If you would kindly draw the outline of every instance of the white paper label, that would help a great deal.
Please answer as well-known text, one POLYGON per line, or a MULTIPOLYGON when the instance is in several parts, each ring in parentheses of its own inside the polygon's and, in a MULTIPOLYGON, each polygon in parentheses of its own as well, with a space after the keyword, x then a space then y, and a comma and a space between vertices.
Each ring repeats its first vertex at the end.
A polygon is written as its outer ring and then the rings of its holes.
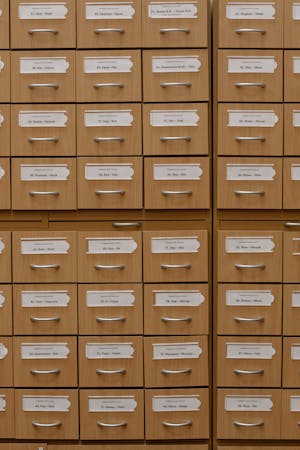
POLYGON ((2 254, 4 249, 5 249, 5 245, 2 239, 0 237, 0 254, 2 254))
POLYGON ((271 253, 275 250, 275 245, 273 237, 225 237, 225 249, 226 253, 244 253, 242 254, 251 253, 271 253))
POLYGON ((293 110, 293 126, 296 127, 300 127, 300 111, 298 110, 293 110))
POLYGON ((92 3, 85 3, 85 18, 88 20, 102 19, 103 20, 117 20, 132 19, 135 14, 135 10, 133 7, 133 2, 110 2, 112 3, 104 2, 96 2, 92 3))
POLYGON ((70 351, 69 347, 67 343, 21 343, 21 358, 24 359, 67 359, 69 355, 70 351))
POLYGON ((200 243, 197 237, 182 237, 162 238, 151 238, 151 252, 154 253, 161 253, 159 254, 166 253, 197 253, 200 247, 200 243))
POLYGON ((243 2, 228 2, 226 6, 226 19, 234 19, 241 20, 245 19, 247 20, 251 19, 260 20, 268 20, 275 19, 275 15, 276 11, 274 2, 268 2, 264 3, 260 2, 255 3, 243 2))
POLYGON ((133 164, 130 163, 126 164, 95 164, 89 163, 85 165, 85 180, 107 180, 109 181, 114 180, 132 180, 134 175, 133 164))
POLYGON ((154 306, 163 307, 167 306, 168 307, 195 307, 199 306, 204 303, 205 299, 204 295, 199 291, 169 290, 171 291, 154 291, 155 297, 154 306))
POLYGON ((300 412, 300 396, 290 396, 290 411, 293 412, 300 412))
POLYGON ((44 396, 36 395, 38 396, 22 395, 22 407, 23 411, 30 411, 49 412, 53 411, 60 412, 69 412, 71 405, 70 401, 69 396, 44 396))
POLYGON ((265 290, 261 291, 257 290, 226 290, 226 305, 229 306, 271 306, 274 301, 274 296, 270 290, 265 290))
POLYGON ((264 181, 273 181, 276 174, 273 164, 226 164, 226 180, 231 181, 246 181, 251 180, 251 181, 255 180, 264 181))
POLYGON ((266 411, 271 411, 273 407, 272 396, 243 396, 225 395, 225 410, 228 411, 253 411, 253 412, 257 411, 261 412, 266 411))
POLYGON ((5 358, 6 357, 8 353, 8 349, 6 347, 3 343, 0 343, 0 360, 5 358))
POLYGON ((32 128, 39 127, 66 127, 68 119, 67 112, 65 111, 23 111, 19 113, 19 127, 28 127, 32 128))
POLYGON ((47 307, 68 307, 70 300, 70 296, 68 291, 21 291, 21 306, 26 308, 47 307))
POLYGON ((293 20, 300 20, 300 3, 293 3, 292 10, 292 14, 293 20))
POLYGON ((134 357, 134 348, 132 343, 105 343, 101 344, 97 343, 87 343, 85 347, 85 355, 87 359, 129 359, 134 357))
POLYGON ((300 57, 293 57, 293 73, 296 74, 300 74, 300 57))
POLYGON ((0 412, 5 412, 6 410, 6 397, 5 395, 1 395, 0 398, 0 412))
POLYGON ((4 121, 4 117, 0 112, 0 127, 1 127, 4 121))
POLYGON ((230 127, 274 127, 278 123, 279 119, 275 112, 271 110, 267 111, 257 110, 228 110, 228 122, 227 126, 230 127))
POLYGON ((4 61, 1 60, 1 57, 0 60, 0 72, 2 72, 3 68, 4 70, 5 65, 4 61))
POLYGON ((2 180, 2 178, 3 178, 5 174, 5 170, 0 166, 0 180, 2 180))
POLYGON ((134 118, 131 110, 115 110, 117 111, 109 110, 100 110, 98 111, 92 110, 88 111, 84 111, 84 127, 128 127, 132 125, 134 118))
POLYGON ((66 7, 66 3, 20 3, 19 6, 18 15, 19 19, 31 19, 29 20, 38 19, 65 19, 68 12, 68 8, 66 7))
POLYGON ((190 72, 199 72, 201 65, 200 56, 156 56, 152 58, 152 73, 169 73, 190 72))
POLYGON ((189 343, 182 343, 152 344, 153 354, 153 360, 163 360, 184 359, 198 359, 202 353, 202 348, 200 347, 198 342, 193 342, 189 343))
POLYGON ((86 303, 87 307, 129 307, 133 306, 135 302, 135 298, 134 291, 86 291, 86 303))
POLYGON ((198 17, 197 15, 198 11, 196 2, 186 3, 188 2, 163 2, 161 3, 155 2, 148 4, 148 17, 155 19, 181 19, 185 18, 189 19, 193 19, 198 17))
POLYGON ((291 180, 294 181, 299 181, 300 179, 300 165, 294 164, 292 164, 291 167, 291 180))
POLYGON ((275 349, 271 343, 226 343, 227 353, 225 358, 232 359, 261 359, 265 360, 272 359, 276 353, 275 349))
POLYGON ((254 56, 240 57, 242 56, 228 56, 227 60, 228 62, 228 70, 227 68, 228 73, 274 73, 277 68, 277 64, 275 60, 275 57, 271 56, 260 57, 254 56))
POLYGON ((70 175, 70 171, 67 164, 37 164, 33 165, 25 164, 20 164, 20 177, 21 181, 66 181, 70 175))
POLYGON ((84 57, 84 73, 126 73, 132 71, 133 64, 131 56, 121 56, 119 57, 84 57))
POLYGON ((87 238, 88 245, 88 249, 87 254, 126 254, 133 253, 137 248, 137 242, 132 238, 128 237, 122 237, 118 238, 87 238))
POLYGON ((294 291, 292 292, 291 301, 291 306, 294 307, 300 307, 300 291, 294 291))
POLYGON ((300 360, 300 345, 298 344, 292 344, 291 347, 291 359, 294 360, 300 360))
POLYGON ((0 308, 4 308, 3 307, 5 303, 5 299, 3 291, 0 291, 0 308))
POLYGON ((186 127, 193 126, 197 127, 199 122, 200 118, 198 110, 151 110, 150 113, 150 122, 151 126, 156 127, 179 127, 183 126, 186 127))
POLYGON ((137 403, 134 396, 88 396, 88 411, 91 412, 132 412, 136 411, 137 403))
POLYGON ((200 164, 153 164, 153 179, 156 180, 200 180, 203 173, 203 171, 200 164))
POLYGON ((20 60, 20 74, 53 74, 66 73, 69 67, 69 63, 67 61, 67 57, 41 57, 37 58, 27 57, 21 57, 20 60))
POLYGON ((173 396, 170 395, 166 396, 154 396, 152 399, 152 409, 154 412, 173 411, 199 411, 201 405, 200 396, 196 395, 184 396, 173 396))
POLYGON ((70 244, 68 242, 65 238, 40 238, 42 239, 36 238, 21 238, 21 254, 26 255, 58 254, 67 254, 70 248, 70 244))

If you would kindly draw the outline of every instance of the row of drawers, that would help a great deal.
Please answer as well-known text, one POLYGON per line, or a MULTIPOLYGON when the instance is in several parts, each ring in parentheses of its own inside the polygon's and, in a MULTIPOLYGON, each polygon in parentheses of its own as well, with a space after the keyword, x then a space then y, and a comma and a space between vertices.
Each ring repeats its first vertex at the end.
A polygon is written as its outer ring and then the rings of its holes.
POLYGON ((181 49, 171 50, 166 50, 111 50, 77 51, 67 50, 21 51, 0 51, 0 102, 7 102, 59 102, 138 102, 142 100, 150 102, 187 101, 209 101, 209 73, 208 50, 203 49, 185 50, 181 49))
POLYGON ((300 96, 298 88, 300 76, 300 50, 236 50, 218 50, 218 101, 225 102, 279 102, 283 101, 290 102, 295 102, 300 101, 300 96))
POLYGON ((138 155, 179 155, 208 154, 209 142, 208 103, 144 104, 131 104, 94 104, 72 105, 68 104, 44 105, 0 105, 0 156, 73 156, 77 154, 83 156, 116 156, 121 155, 125 156, 138 155))
POLYGON ((31 210, 63 210, 88 209, 142 209, 144 204, 145 209, 208 209, 210 205, 209 189, 210 185, 209 157, 177 157, 155 158, 127 157, 99 157, 76 158, 11 158, 0 158, 0 183, 2 195, 0 202, 0 209, 31 210))
MULTIPOLYGON (((0 386, 31 387, 78 387, 99 387, 103 388, 112 387, 179 387, 208 386, 208 347, 207 336, 171 337, 161 337, 145 338, 136 336, 112 337, 79 337, 77 346, 77 338, 68 336, 60 337, 51 336, 47 337, 25 336, 20 337, 0 337, 0 386)), ((278 362, 279 354, 272 366, 272 370, 278 362)), ((269 364, 266 370, 266 380, 270 369, 269 364)), ((276 341, 276 349, 280 352, 276 341)))
POLYGON ((300 46, 299 32, 300 26, 299 20, 300 16, 299 4, 293 0, 277 0, 268 3, 264 2, 255 2, 248 1, 238 2, 234 2, 226 0, 218 0, 216 8, 218 8, 218 47, 223 48, 296 48, 300 46))
POLYGON ((114 440, 147 439, 152 440, 209 439, 209 394, 208 389, 191 389, 147 390, 144 397, 144 391, 139 389, 132 390, 84 390, 58 389, 54 390, 10 389, 1 389, 0 394, 2 402, 0 433, 1 438, 33 439, 46 440, 74 439, 91 440, 114 440), (3 412, 3 401, 6 401, 6 408, 3 412))
MULTIPOLYGON (((0 450, 99 450, 99 446, 100 445, 86 444, 75 444, 71 445, 65 444, 61 445, 57 444, 31 443, 20 443, 14 444, 10 443, 0 444, 0 450)), ((122 443, 120 444, 112 442, 109 444, 103 444, 100 448, 103 450, 144 450, 148 449, 151 450, 166 450, 166 445, 152 444, 148 442, 144 444, 126 443, 122 443)), ((208 446, 205 444, 194 444, 185 442, 185 443, 168 444, 167 447, 170 450, 182 450, 183 448, 191 450, 208 450, 208 446)), ((290 450, 295 450, 294 448, 290 448, 290 450)), ((263 447, 261 450, 265 450, 263 447)))
POLYGON ((197 0, 190 3, 182 2, 172 3, 135 0, 128 2, 113 2, 112 0, 103 2, 86 2, 82 0, 68 0, 64 2, 54 4, 43 0, 25 4, 19 0, 1 0, 0 41, 0 48, 34 48, 75 48, 111 48, 146 47, 208 47, 208 0, 197 0))

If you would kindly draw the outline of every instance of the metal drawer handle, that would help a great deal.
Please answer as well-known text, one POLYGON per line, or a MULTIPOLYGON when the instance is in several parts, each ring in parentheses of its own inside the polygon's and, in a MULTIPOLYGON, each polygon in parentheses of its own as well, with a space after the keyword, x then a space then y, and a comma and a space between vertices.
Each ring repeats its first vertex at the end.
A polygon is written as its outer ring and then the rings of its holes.
POLYGON ((124 88, 124 84, 122 83, 96 83, 92 86, 96 89, 104 87, 113 87, 124 88))
POLYGON ((191 426, 193 422, 190 420, 188 420, 188 421, 180 423, 174 423, 163 421, 162 424, 163 426, 168 427, 172 427, 172 428, 176 427, 180 427, 191 426))
POLYGON ((192 321, 192 317, 175 318, 165 317, 161 317, 161 321, 166 322, 190 322, 192 321))
POLYGON ((193 372, 191 368, 186 368, 188 369, 175 370, 161 369, 161 373, 164 374, 168 375, 171 374, 185 374, 193 372))
POLYGON ((28 33, 32 35, 32 34, 39 33, 47 33, 58 34, 59 32, 58 30, 54 29, 31 29, 27 31, 29 32, 28 33))
POLYGON ((162 264, 159 266, 163 269, 190 269, 192 268, 192 264, 174 264, 176 265, 170 264, 162 264))
POLYGON ((171 32, 181 32, 187 34, 191 33, 190 32, 190 29, 186 28, 162 28, 161 30, 160 28, 160 33, 163 34, 171 32))
POLYGON ((237 82, 236 84, 235 82, 235 87, 239 88, 242 87, 254 87, 265 88, 266 86, 266 84, 261 82, 237 82))
POLYGON ((30 320, 33 322, 58 322, 60 321, 60 317, 56 316, 52 317, 40 317, 30 316, 30 320))
POLYGON ((298 222, 285 222, 284 225, 286 227, 300 227, 300 223, 298 222))
POLYGON ((257 141, 264 142, 266 141, 266 138, 262 136, 247 136, 241 137, 243 136, 238 136, 234 138, 237 142, 241 142, 245 141, 249 142, 249 141, 253 142, 257 141))
POLYGON ((190 82, 161 82, 160 85, 163 88, 176 86, 187 87, 192 87, 192 83, 190 82))
POLYGON ((124 368, 120 369, 112 370, 108 370, 96 369, 96 373, 100 375, 104 375, 109 374, 107 375, 114 374, 124 374, 128 371, 124 368))
POLYGON ((121 322, 126 321, 126 318, 121 316, 122 317, 108 317, 110 318, 102 317, 96 317, 96 321, 99 322, 121 322))
POLYGON ((265 425, 263 421, 255 423, 244 423, 236 421, 233 422, 235 426, 240 427, 257 427, 265 425))
POLYGON ((60 268, 60 264, 47 264, 43 265, 35 264, 30 264, 30 268, 33 269, 58 269, 60 268))
POLYGON ((119 427, 123 427, 127 426, 128 422, 127 421, 123 421, 119 423, 107 423, 98 421, 97 424, 100 427, 115 428, 119 427))
POLYGON ((253 28, 240 28, 235 30, 235 33, 239 34, 246 33, 255 33, 266 34, 266 30, 265 29, 253 28))
POLYGON ((125 267, 125 265, 96 265, 93 267, 97 270, 101 270, 111 269, 115 270, 113 269, 123 270, 125 267))
POLYGON ((125 139, 121 137, 95 137, 94 140, 94 142, 98 143, 99 142, 124 142, 125 139))
POLYGON ((235 190, 234 193, 236 195, 256 195, 263 196, 265 195, 265 191, 257 190, 259 191, 253 191, 239 190, 235 190))
POLYGON ((30 373, 34 375, 41 375, 48 374, 46 375, 53 374, 58 374, 62 371, 59 369, 42 370, 35 369, 31 369, 33 370, 30 370, 30 373))
POLYGON ((29 194, 31 196, 48 195, 54 196, 58 196, 61 194, 57 191, 30 191, 29 194))
POLYGON ((32 424, 34 427, 45 428, 60 427, 62 424, 62 422, 58 421, 56 422, 50 423, 46 423, 32 422, 32 424))
POLYGON ((246 269, 265 269, 265 264, 249 264, 251 265, 243 264, 235 264, 235 268, 239 270, 246 269))
POLYGON ((96 34, 99 34, 105 32, 114 32, 122 34, 126 31, 122 28, 98 28, 94 30, 95 35, 96 34))
POLYGON ((28 83, 28 88, 32 89, 37 88, 44 87, 56 89, 60 88, 58 83, 30 83, 29 85, 28 83))
POLYGON ((112 194, 125 195, 126 191, 124 190, 96 190, 95 193, 97 195, 103 195, 107 194, 111 195, 112 194))
POLYGON ((60 140, 59 139, 58 137, 29 137, 28 140, 28 142, 32 143, 37 142, 52 142, 56 143, 60 140))
POLYGON ((189 196, 193 194, 193 191, 189 190, 185 191, 169 191, 163 190, 162 189, 161 194, 166 196, 175 195, 187 195, 189 196))
POLYGON ((257 370, 248 370, 234 369, 234 373, 238 375, 260 375, 264 374, 264 370, 263 369, 257 370))
POLYGON ((235 317, 234 316, 234 320, 237 322, 248 322, 246 323, 255 322, 264 322, 264 317, 249 318, 235 317))
POLYGON ((175 141, 183 141, 190 142, 192 138, 189 136, 162 136, 164 137, 160 137, 160 141, 162 142, 175 141))
POLYGON ((112 226, 116 228, 130 227, 134 227, 138 228, 142 226, 141 222, 114 222, 113 221, 112 226))

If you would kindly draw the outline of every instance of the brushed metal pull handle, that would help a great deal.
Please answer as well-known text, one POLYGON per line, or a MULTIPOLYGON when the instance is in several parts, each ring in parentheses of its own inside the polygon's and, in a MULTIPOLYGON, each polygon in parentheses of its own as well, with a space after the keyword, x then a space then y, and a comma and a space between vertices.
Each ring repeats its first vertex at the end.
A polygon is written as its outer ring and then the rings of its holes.
POLYGON ((119 317, 96 317, 96 321, 100 323, 103 322, 121 322, 126 321, 126 318, 121 316, 119 317))
POLYGON ((92 86, 96 89, 104 87, 113 87, 124 88, 124 84, 122 83, 96 83, 92 86))
POLYGON ((266 84, 262 82, 237 82, 236 84, 235 82, 235 87, 239 88, 244 87, 254 87, 265 88, 266 86, 266 84))
POLYGON ((125 139, 121 137, 95 137, 94 140, 94 142, 98 143, 99 142, 124 142, 125 139))
POLYGON ((168 375, 179 374, 185 374, 193 372, 191 368, 187 368, 185 369, 177 370, 161 369, 160 373, 168 375))
POLYGON ((284 225, 286 227, 300 227, 300 222, 285 222, 284 225))
POLYGON ((46 28, 44 29, 32 29, 28 30, 28 32, 31 36, 32 35, 36 33, 50 33, 55 34, 55 35, 59 33, 59 31, 55 29, 49 29, 51 28, 47 29, 46 28))
POLYGON ((186 28, 162 28, 161 30, 160 28, 160 33, 162 34, 175 32, 179 32, 183 33, 188 34, 190 33, 190 29, 186 28))
POLYGON ((192 264, 162 264, 159 266, 163 269, 190 269, 192 268, 192 264))
POLYGON ((57 83, 30 83, 26 86, 31 89, 38 88, 45 88, 43 87, 57 89, 59 88, 59 84, 57 83))
POLYGON ((96 190, 95 193, 97 195, 112 195, 116 194, 121 195, 125 195, 126 191, 124 190, 96 190))
POLYGON ((254 423, 245 423, 237 421, 235 421, 233 422, 235 426, 240 427, 257 427, 265 425, 263 421, 254 423))
POLYGON ((119 270, 123 270, 125 267, 126 266, 121 264, 119 265, 98 265, 100 264, 96 265, 93 267, 97 270, 115 270, 115 269, 119 270))
POLYGON ((238 142, 245 142, 243 141, 250 142, 257 142, 257 141, 261 142, 265 142, 266 140, 266 138, 262 136, 238 136, 234 139, 238 142))
POLYGON ((52 142, 56 143, 60 140, 59 139, 58 137, 29 137, 28 140, 29 143, 42 142, 52 142))
POLYGON ((119 427, 123 427, 127 426, 128 422, 127 421, 123 421, 118 423, 108 423, 97 421, 97 425, 100 427, 115 428, 119 427))
POLYGON ((138 228, 142 226, 141 222, 113 222, 112 225, 113 227, 118 228, 134 227, 138 228))
POLYGON ((190 322, 192 321, 192 317, 175 318, 167 317, 161 317, 161 321, 164 322, 190 322))
POLYGON ((60 268, 60 264, 46 264, 42 265, 38 264, 30 264, 30 268, 33 269, 58 269, 60 268))
POLYGON ((41 370, 35 369, 31 369, 30 372, 31 374, 36 375, 48 375, 55 374, 55 375, 60 373, 62 371, 59 369, 41 370))
POLYGON ((260 375, 264 374, 264 370, 263 369, 255 370, 248 370, 234 369, 234 373, 238 375, 260 375))
POLYGON ((47 317, 42 317, 30 316, 30 320, 33 322, 59 322, 61 320, 59 316, 47 317))
POLYGON ((160 137, 160 139, 161 142, 178 141, 184 141, 189 142, 193 139, 189 136, 164 136, 160 137))
POLYGON ((265 269, 265 264, 235 264, 235 268, 239 270, 248 269, 265 269))
POLYGON ((235 190, 234 193, 234 194, 239 196, 242 195, 256 195, 263 196, 265 195, 265 191, 260 190, 256 191, 239 190, 235 190))
POLYGON ((104 375, 117 374, 126 374, 127 370, 124 368, 120 368, 122 369, 110 370, 96 369, 96 373, 100 375, 104 375))
POLYGON ((235 33, 239 34, 246 33, 255 33, 266 34, 266 30, 265 29, 255 28, 240 28, 235 30, 235 33))
POLYGON ((62 423, 61 421, 57 421, 52 423, 42 423, 33 421, 32 424, 34 427, 45 428, 59 427, 63 424, 62 423))
POLYGON ((162 88, 178 86, 183 87, 192 87, 192 83, 190 82, 161 82, 160 85, 162 88))
POLYGON ((43 195, 52 196, 58 196, 61 194, 57 191, 30 191, 29 194, 31 196, 39 196, 43 195))
POLYGON ((122 34, 125 33, 125 29, 121 28, 98 28, 94 30, 95 35, 96 34, 99 34, 109 32, 113 32, 122 34))
POLYGON ((161 194, 165 196, 178 195, 187 195, 189 196, 193 194, 193 191, 189 190, 183 191, 169 191, 163 190, 162 189, 161 194))
POLYGON ((179 423, 173 423, 165 421, 162 422, 162 425, 166 427, 175 428, 180 427, 191 426, 193 422, 190 420, 187 421, 179 423))
POLYGON ((264 322, 264 317, 247 318, 239 317, 234 317, 234 319, 236 322, 240 322, 244 323, 244 322, 248 323, 257 322, 264 322))

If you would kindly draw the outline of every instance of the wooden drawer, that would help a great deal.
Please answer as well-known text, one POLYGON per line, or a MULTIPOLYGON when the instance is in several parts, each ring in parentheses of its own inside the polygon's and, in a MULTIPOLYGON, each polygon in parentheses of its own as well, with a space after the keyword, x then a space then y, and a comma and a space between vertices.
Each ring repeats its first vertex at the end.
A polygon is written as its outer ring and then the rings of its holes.
POLYGON ((77 44, 78 48, 122 48, 141 47, 141 0, 134 0, 129 3, 124 1, 117 3, 113 0, 102 2, 84 2, 77 0, 77 44))
POLYGON ((218 289, 217 314, 217 332, 221 335, 281 335, 282 317, 282 287, 278 285, 252 284, 219 284, 218 289))
POLYGON ((144 354, 145 382, 145 387, 179 387, 184 386, 191 387, 196 385, 201 386, 208 386, 208 342, 206 336, 191 336, 187 337, 144 337, 145 350, 144 354))
POLYGON ((124 337, 79 337, 79 385, 82 387, 99 387, 103 388, 110 387, 143 387, 143 338, 135 336, 128 336, 124 337))
POLYGON ((206 230, 188 231, 183 231, 145 231, 143 234, 143 244, 144 264, 143 269, 145 282, 204 282, 208 280, 208 234, 206 230))
POLYGON ((298 144, 300 137, 300 106, 296 103, 294 104, 285 104, 284 107, 284 155, 291 156, 295 156, 295 157, 299 155, 298 144))
POLYGON ((72 335, 77 334, 77 286, 74 284, 37 284, 29 285, 15 284, 13 288, 14 302, 14 335, 72 335))
POLYGON ((282 209, 282 160, 279 158, 247 158, 243 157, 239 158, 230 158, 218 157, 218 209, 282 209))
POLYGON ((1 48, 5 49, 9 49, 10 32, 9 25, 9 17, 10 19, 9 10, 9 0, 1 0, 0 7, 1 12, 0 21, 0 36, 1 48))
MULTIPOLYGON (((10 156, 11 140, 10 132, 11 126, 10 110, 11 106, 9 105, 1 104, 0 107, 0 155, 1 157, 10 156)), ((0 17, 0 22, 1 20, 1 15, 0 17)), ((1 26, 0 24, 0 28, 1 30, 1 26)), ((1 10, 1 5, 0 8, 1 10)))
POLYGON ((0 101, 3 102, 9 103, 11 100, 11 79, 10 74, 11 70, 10 53, 8 50, 6 51, 1 50, 0 53, 0 101))
POLYGON ((283 257, 283 283, 296 283, 299 281, 300 269, 300 233, 294 232, 288 233, 290 232, 285 232, 284 235, 283 250, 284 248, 283 257))
POLYGON ((269 3, 260 1, 254 3, 253 0, 241 2, 230 2, 227 0, 220 0, 218 12, 219 18, 218 26, 219 36, 219 47, 228 48, 282 48, 283 44, 283 9, 284 4, 279 0, 269 3))
POLYGON ((207 284, 172 284, 172 286, 165 284, 152 284, 144 286, 144 327, 146 335, 191 335, 199 333, 204 334, 208 334, 209 310, 209 293, 207 284))
POLYGON ((281 390, 267 389, 218 389, 217 417, 217 439, 237 439, 242 440, 247 439, 251 440, 280 439, 281 435, 281 390))
POLYGON ((12 156, 76 156, 75 119, 75 105, 60 104, 52 105, 32 105, 12 105, 12 117, 11 121, 14 132, 11 137, 12 145, 11 152, 12 156))
POLYGON ((141 105, 137 104, 96 104, 98 105, 90 104, 81 105, 77 104, 77 153, 81 156, 123 156, 140 155, 142 152, 141 109, 141 105))
MULTIPOLYGON (((1 388, 0 391, 0 435, 1 439, 11 439, 15 437, 15 425, 14 402, 14 389, 5 389, 1 388)), ((5 450, 5 445, 7 450, 18 450, 7 447, 10 444, 3 444, 3 449, 1 444, 0 447, 1 450, 5 450)))
POLYGON ((289 439, 298 440, 300 435, 299 423, 300 417, 300 409, 299 405, 300 399, 300 390, 287 390, 282 390, 282 412, 281 435, 281 439, 289 439))
POLYGON ((285 158, 283 168, 283 209, 299 209, 300 205, 300 195, 298 190, 300 179, 300 158, 285 158))
POLYGON ((15 392, 15 407, 16 439, 36 439, 40 440, 79 439, 78 426, 78 391, 69 389, 55 389, 55 391, 48 389, 17 389, 15 392))
POLYGON ((12 102, 36 103, 47 102, 62 103, 75 101, 75 51, 65 50, 55 50, 51 51, 16 51, 12 52, 12 102))
POLYGON ((300 376, 299 372, 300 366, 300 337, 283 337, 283 355, 282 357, 284 362, 283 366, 282 381, 282 386, 285 388, 296 388, 299 386, 300 376))
POLYGON ((159 440, 205 439, 209 439, 209 419, 210 415, 209 404, 209 393, 208 389, 193 388, 189 389, 155 389, 147 390, 145 399, 146 403, 146 440, 159 440), (179 400, 181 404, 177 405, 179 400))
POLYGON ((11 190, 10 171, 10 159, 8 158, 0 158, 0 190, 1 194, 0 201, 0 210, 7 210, 11 208, 11 195, 10 188, 11 190))
POLYGON ((228 336, 224 337, 218 337, 218 356, 217 385, 223 387, 281 387, 281 356, 282 352, 281 337, 243 337, 228 336))
POLYGON ((76 209, 76 158, 14 158, 12 161, 12 209, 19 210, 72 210, 76 209))
POLYGON ((0 335, 8 335, 8 336, 13 334, 12 327, 12 311, 13 307, 12 294, 12 289, 11 285, 5 284, 0 285, 0 335))
POLYGON ((139 50, 95 50, 93 51, 78 51, 76 55, 76 98, 77 102, 124 102, 141 101, 141 54, 139 50))
POLYGON ((52 337, 38 337, 34 336, 26 337, 14 337, 14 386, 19 387, 44 387, 48 388, 53 387, 77 387, 77 338, 68 336, 60 337, 50 336, 52 337))
POLYGON ((78 232, 78 280, 80 283, 89 282, 99 283, 100 282, 140 282, 142 279, 142 245, 140 232, 122 232, 121 234, 114 232, 96 232, 78 232))
POLYGON ((300 50, 286 50, 284 53, 284 102, 300 102, 300 95, 298 91, 299 82, 300 78, 300 50))
MULTIPOLYGON (((0 383, 1 387, 11 387, 14 385, 13 382, 13 346, 12 337, 4 336, 0 336, 0 383)), ((1 425, 0 428, 1 430, 1 425)))
POLYGON ((148 102, 201 101, 209 101, 208 50, 182 50, 143 50, 143 75, 144 101, 148 102))
POLYGON ((283 335, 293 336, 297 336, 299 334, 300 314, 300 284, 287 284, 283 286, 283 335))
POLYGON ((294 0, 285 0, 284 5, 284 11, 285 15, 284 20, 284 48, 299 48, 300 43, 299 36, 300 23, 299 22, 299 4, 294 0))
POLYGON ((98 389, 96 390, 80 390, 80 402, 81 406, 80 413, 80 437, 84 440, 115 440, 144 439, 144 395, 143 390, 124 389, 122 390, 104 390, 98 389))
POLYGON ((160 3, 148 0, 143 2, 143 47, 157 47, 161 48, 168 47, 208 47, 208 1, 204 0, 199 0, 187 5, 183 3, 172 4, 163 2, 160 3))
POLYGON ((218 55, 218 100, 228 102, 281 102, 283 98, 283 92, 282 88, 283 80, 283 52, 279 50, 242 50, 219 50, 218 55))
POLYGON ((75 2, 70 0, 55 5, 48 2, 48 0, 36 1, 30 4, 25 4, 20 0, 14 0, 10 2, 11 14, 11 26, 13 31, 11 34, 11 48, 30 48, 34 49, 43 48, 72 48, 76 47, 76 32, 75 27, 76 17, 75 2))
POLYGON ((210 167, 208 157, 199 158, 191 157, 171 157, 166 158, 147 158, 144 163, 144 171, 145 209, 208 209, 210 205, 209 191, 210 181, 210 167))
POLYGON ((143 176, 142 157, 91 157, 87 158, 78 158, 78 209, 141 209, 143 204, 143 195, 142 182, 143 176))
POLYGON ((11 251, 12 253, 11 244, 11 233, 3 230, 0 234, 0 283, 8 283, 12 281, 12 258, 11 251))
POLYGON ((277 104, 218 104, 218 155, 235 156, 283 156, 283 105, 277 104))
POLYGON ((76 261, 76 232, 68 231, 42 231, 28 232, 13 232, 13 274, 14 282, 20 283, 49 283, 72 282, 76 281, 77 266, 76 261))
POLYGON ((118 335, 143 334, 143 297, 142 286, 138 284, 127 284, 120 286, 113 284, 92 285, 88 284, 84 285, 78 285, 79 311, 79 335, 118 335))
POLYGON ((218 278, 219 282, 252 282, 256 283, 277 282, 281 282, 282 278, 282 233, 278 231, 219 231, 218 278))

